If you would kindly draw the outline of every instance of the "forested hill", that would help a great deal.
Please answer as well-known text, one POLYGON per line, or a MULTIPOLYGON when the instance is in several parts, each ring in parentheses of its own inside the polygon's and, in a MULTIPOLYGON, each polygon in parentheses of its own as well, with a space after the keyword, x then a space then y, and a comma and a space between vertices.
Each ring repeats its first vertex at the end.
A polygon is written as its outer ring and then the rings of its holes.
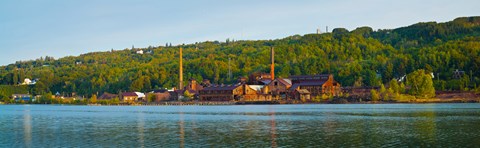
POLYGON ((76 92, 80 95, 89 96, 94 93, 128 91, 149 91, 156 88, 168 88, 176 86, 178 82, 179 52, 179 47, 183 47, 184 63, 184 80, 192 78, 199 80, 208 79, 214 83, 223 84, 234 83, 239 76, 247 76, 254 72, 269 72, 269 50, 272 45, 275 49, 275 72, 277 77, 287 77, 291 75, 327 73, 332 73, 343 86, 376 86, 409 73, 417 69, 424 69, 435 74, 434 83, 437 90, 448 90, 473 89, 480 84, 480 17, 462 17, 446 23, 426 22, 395 29, 373 31, 370 27, 360 27, 352 31, 341 28, 336 28, 330 33, 317 34, 297 35, 275 40, 241 41, 228 40, 224 42, 205 42, 176 46, 163 46, 134 49, 114 50, 106 52, 96 52, 56 59, 45 57, 36 60, 20 62, 0 67, 0 84, 5 85, 11 85, 23 82, 24 78, 38 78, 39 82, 27 89, 33 94, 40 94, 48 92, 56 92, 65 93, 76 92), (461 79, 452 79, 453 73, 456 69, 466 72, 461 79), (229 78, 229 58, 232 74, 229 78), (141 49, 145 54, 136 54, 141 49))

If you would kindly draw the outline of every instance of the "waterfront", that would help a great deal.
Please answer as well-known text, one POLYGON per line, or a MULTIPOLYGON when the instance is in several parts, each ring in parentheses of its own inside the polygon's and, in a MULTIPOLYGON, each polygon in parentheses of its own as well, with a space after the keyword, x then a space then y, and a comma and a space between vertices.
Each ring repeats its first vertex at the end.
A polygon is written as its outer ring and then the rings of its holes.
POLYGON ((322 104, 300 105, 239 105, 217 106, 72 106, 50 105, 0 105, 0 147, 145 147, 278 147, 322 147, 326 146, 333 147, 390 147, 394 146, 423 147, 433 146, 456 147, 474 147, 480 145, 480 104, 473 103, 469 104, 322 104))

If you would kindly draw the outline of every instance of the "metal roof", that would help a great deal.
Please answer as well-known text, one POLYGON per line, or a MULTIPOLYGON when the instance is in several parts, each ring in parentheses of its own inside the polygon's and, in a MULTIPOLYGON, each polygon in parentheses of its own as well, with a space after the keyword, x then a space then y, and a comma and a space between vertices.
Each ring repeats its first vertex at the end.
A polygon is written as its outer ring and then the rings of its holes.
POLYGON ((298 87, 301 86, 319 86, 323 85, 326 81, 304 81, 302 82, 293 84, 291 88, 289 89, 294 90, 298 87))
POLYGON ((204 88, 203 90, 233 90, 240 86, 242 86, 241 84, 237 84, 235 85, 225 85, 221 86, 223 85, 218 85, 204 88))

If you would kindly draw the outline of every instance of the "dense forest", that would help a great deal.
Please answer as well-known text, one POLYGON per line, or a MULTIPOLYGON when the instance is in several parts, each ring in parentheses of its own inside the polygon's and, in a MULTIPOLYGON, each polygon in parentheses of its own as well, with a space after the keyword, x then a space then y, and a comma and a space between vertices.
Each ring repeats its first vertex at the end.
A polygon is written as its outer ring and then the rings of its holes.
POLYGON ((0 98, 7 97, 13 93, 26 93, 35 94, 54 93, 58 92, 65 95, 74 93, 87 97, 105 92, 116 93, 123 91, 140 91, 144 92, 160 88, 169 88, 178 86, 179 48, 183 47, 184 65, 184 80, 195 78, 198 82, 208 78, 212 83, 223 84, 233 83, 241 76, 247 76, 254 72, 269 72, 269 53, 272 46, 275 50, 275 72, 277 77, 287 77, 291 75, 309 75, 323 73, 331 73, 344 86, 378 86, 387 83, 393 79, 398 79, 418 69, 423 69, 428 73, 433 73, 435 90, 475 90, 480 83, 480 17, 462 17, 449 22, 441 23, 431 22, 419 23, 409 26, 395 29, 375 30, 369 27, 360 27, 352 31, 342 28, 336 28, 332 32, 317 34, 296 35, 277 40, 259 40, 253 41, 241 40, 211 41, 173 46, 169 45, 155 46, 98 52, 60 58, 44 57, 29 61, 19 61, 13 64, 0 67, 0 98), (38 79, 36 85, 20 86, 13 86, 23 82, 25 78, 38 79), (453 74, 456 69, 464 72, 460 78, 454 78, 453 74), (141 49, 145 54, 136 54, 141 49))

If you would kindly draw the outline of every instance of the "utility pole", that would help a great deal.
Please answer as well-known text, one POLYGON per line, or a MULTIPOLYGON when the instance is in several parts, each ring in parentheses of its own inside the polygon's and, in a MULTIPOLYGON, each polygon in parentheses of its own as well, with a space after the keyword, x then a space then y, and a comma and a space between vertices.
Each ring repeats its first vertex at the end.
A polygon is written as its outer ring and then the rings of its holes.
POLYGON ((271 71, 270 72, 271 76, 271 80, 274 80, 274 48, 272 45, 271 50, 271 71))
POLYGON ((231 64, 229 63, 231 63, 231 59, 229 56, 228 61, 229 59, 228 64, 228 69, 229 67, 228 75, 228 79, 231 80, 232 78, 231 64))
POLYGON ((179 65, 180 63, 179 72, 179 89, 182 90, 183 88, 183 68, 182 57, 183 59, 182 54, 182 47, 180 47, 180 51, 179 58, 180 58, 179 65))

